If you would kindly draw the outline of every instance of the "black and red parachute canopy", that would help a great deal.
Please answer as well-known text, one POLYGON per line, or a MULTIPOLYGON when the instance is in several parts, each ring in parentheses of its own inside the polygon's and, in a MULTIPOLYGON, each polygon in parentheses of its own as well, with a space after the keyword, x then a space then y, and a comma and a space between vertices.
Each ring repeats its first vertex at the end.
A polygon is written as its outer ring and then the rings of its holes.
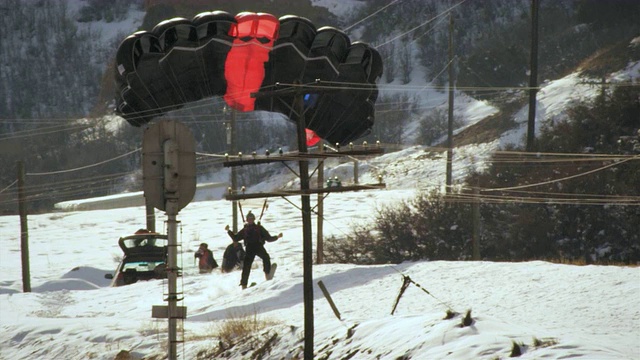
POLYGON ((306 127, 328 142, 344 144, 366 135, 374 123, 374 107, 378 93, 376 83, 383 71, 382 59, 376 49, 363 42, 352 42, 344 32, 332 27, 317 28, 306 18, 290 15, 279 18, 267 13, 242 12, 234 16, 224 11, 198 13, 193 19, 175 18, 160 22, 150 31, 139 31, 125 38, 119 46, 116 57, 116 112, 134 126, 140 126, 169 111, 180 108, 189 103, 216 96, 223 97, 227 105, 239 111, 263 110, 282 113, 291 121, 299 120, 292 93, 270 96, 251 97, 252 93, 264 92, 296 84, 304 89, 304 112, 306 127))

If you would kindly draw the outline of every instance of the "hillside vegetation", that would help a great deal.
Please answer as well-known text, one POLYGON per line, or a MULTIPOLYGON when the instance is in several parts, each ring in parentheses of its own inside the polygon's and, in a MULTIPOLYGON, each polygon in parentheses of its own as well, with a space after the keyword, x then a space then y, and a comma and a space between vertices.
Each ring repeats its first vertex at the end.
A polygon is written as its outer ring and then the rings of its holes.
POLYGON ((419 194, 414 200, 379 209, 374 223, 357 225, 347 238, 331 238, 325 248, 327 261, 369 264, 398 263, 409 260, 460 260, 476 258, 489 260, 522 261, 535 259, 560 260, 583 263, 636 264, 640 262, 640 210, 636 202, 640 194, 640 86, 622 87, 602 92, 594 104, 580 104, 568 109, 568 118, 555 126, 544 129, 537 143, 538 153, 526 153, 520 147, 497 152, 491 159, 491 165, 486 172, 472 175, 466 182, 470 186, 449 195, 435 192, 419 194), (474 256, 474 241, 478 252, 474 256), (474 215, 474 203, 478 210, 474 215))
MULTIPOLYGON (((123 20, 131 10, 147 11, 140 29, 149 29, 160 21, 173 16, 191 17, 204 10, 221 9, 233 13, 255 7, 241 1, 231 3, 223 1, 190 6, 173 1, 116 1, 107 6, 101 1, 86 1, 78 14, 70 14, 65 2, 38 2, 33 6, 18 0, 8 0, 2 8, 5 20, 0 25, 0 32, 10 34, 0 44, 0 134, 0 167, 15 170, 17 159, 25 162, 27 173, 46 173, 104 162, 114 155, 132 152, 140 147, 141 129, 117 126, 113 119, 100 116, 113 114, 113 58, 120 40, 131 32, 124 32, 109 43, 98 43, 99 31, 85 25, 98 21, 108 23, 123 20)), ((519 87, 527 82, 530 21, 530 1, 490 0, 479 2, 425 1, 411 0, 397 3, 351 29, 351 25, 389 4, 379 0, 366 2, 359 13, 349 14, 341 20, 324 9, 311 6, 311 2, 279 0, 262 3, 257 11, 265 11, 280 15, 292 13, 309 18, 320 26, 331 25, 361 34, 359 38, 376 46, 386 60, 382 83, 405 83, 415 74, 424 74, 424 81, 447 84, 447 72, 442 70, 448 62, 448 16, 439 16, 451 9, 454 19, 455 73, 457 86, 477 98, 487 99, 500 108, 499 121, 480 123, 459 135, 455 143, 490 141, 512 125, 510 115, 524 104, 525 92, 499 91, 496 87, 519 87)), ((598 77, 619 69, 625 64, 640 58, 638 51, 629 53, 629 40, 640 32, 636 20, 640 6, 635 1, 620 1, 613 11, 596 0, 564 0, 540 3, 540 79, 554 79, 577 69, 590 76, 598 77)), ((141 189, 140 156, 130 156, 82 171, 28 178, 31 211, 49 211, 55 202, 141 189), (88 179, 79 185, 77 179, 88 179)), ((378 99, 375 128, 365 140, 404 145, 415 140, 403 137, 412 119, 420 119, 418 144, 431 145, 446 132, 446 118, 440 109, 425 109, 411 96, 378 99)), ((211 107, 200 104, 173 114, 193 129, 199 151, 212 153, 226 151, 225 113, 220 99, 211 99, 211 107)), ((243 144, 251 144, 251 149, 293 147, 293 127, 287 121, 270 121, 262 132, 252 125, 253 114, 246 114, 239 117, 243 144)), ((14 187, 0 194, 0 210, 4 213, 16 212, 16 193, 14 187)), ((199 162, 198 174, 203 175, 221 167, 218 162, 199 162)), ((16 182, 16 171, 10 170, 0 174, 0 187, 16 182)), ((250 184, 263 180, 260 175, 246 171, 243 175, 250 184)), ((271 168, 264 171, 267 176, 276 170, 271 168)))

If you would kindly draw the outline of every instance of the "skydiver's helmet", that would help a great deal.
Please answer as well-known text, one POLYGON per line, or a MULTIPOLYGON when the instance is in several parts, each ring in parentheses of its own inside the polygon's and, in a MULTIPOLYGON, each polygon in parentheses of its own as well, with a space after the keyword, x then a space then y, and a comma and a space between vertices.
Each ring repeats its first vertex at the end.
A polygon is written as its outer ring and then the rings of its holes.
POLYGON ((255 215, 250 211, 249 211, 246 216, 247 220, 250 219, 256 220, 255 219, 255 215))

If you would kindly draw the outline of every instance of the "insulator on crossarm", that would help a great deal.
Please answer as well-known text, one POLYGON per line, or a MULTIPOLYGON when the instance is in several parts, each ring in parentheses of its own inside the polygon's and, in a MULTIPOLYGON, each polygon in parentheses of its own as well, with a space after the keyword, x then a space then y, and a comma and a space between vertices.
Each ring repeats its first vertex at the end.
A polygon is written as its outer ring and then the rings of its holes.
POLYGON ((252 157, 255 159, 257 154, 256 153, 254 150, 252 153, 252 157))
POLYGON ((225 158, 227 162, 229 159, 229 154, 227 153, 225 153, 225 158))
POLYGON ((269 150, 268 149, 265 151, 265 155, 268 157, 270 154, 269 150))
POLYGON ((242 152, 238 152, 238 157, 241 158, 242 158, 242 152))

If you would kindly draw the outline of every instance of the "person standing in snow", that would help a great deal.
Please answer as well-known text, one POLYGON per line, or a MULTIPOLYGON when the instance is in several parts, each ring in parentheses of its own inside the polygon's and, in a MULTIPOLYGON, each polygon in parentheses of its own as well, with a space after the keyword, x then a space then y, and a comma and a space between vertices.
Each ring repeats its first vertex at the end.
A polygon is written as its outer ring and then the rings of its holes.
POLYGON ((246 251, 240 284, 244 290, 247 286, 252 264, 256 256, 260 257, 263 262, 263 270, 268 281, 271 270, 271 261, 269 255, 264 247, 265 241, 272 242, 283 236, 281 232, 276 236, 271 236, 267 230, 261 225, 255 223, 255 215, 250 211, 246 217, 247 222, 243 228, 235 234, 229 230, 229 224, 225 228, 228 234, 234 242, 244 240, 246 251))
POLYGON ((201 243, 199 248, 194 254, 194 260, 199 257, 198 267, 199 265, 199 271, 201 274, 206 273, 211 273, 213 269, 217 268, 218 265, 213 256, 213 254, 208 248, 208 243, 201 243))
POLYGON ((234 241, 227 246, 223 255, 223 259, 221 267, 221 272, 230 272, 237 267, 242 268, 245 255, 245 251, 241 243, 234 241))

